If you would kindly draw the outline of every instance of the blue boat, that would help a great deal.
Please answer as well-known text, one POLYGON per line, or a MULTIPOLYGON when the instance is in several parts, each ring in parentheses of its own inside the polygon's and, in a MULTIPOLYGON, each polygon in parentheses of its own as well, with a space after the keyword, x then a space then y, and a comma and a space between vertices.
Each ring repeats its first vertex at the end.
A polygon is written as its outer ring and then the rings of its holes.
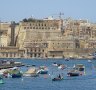
POLYGON ((12 78, 18 78, 22 77, 22 73, 19 69, 18 71, 18 68, 14 68, 8 73, 10 74, 12 78))
POLYGON ((39 73, 40 74, 48 74, 48 71, 44 70, 40 70, 39 73))
POLYGON ((11 74, 12 78, 21 78, 22 76, 22 74, 12 74, 12 76, 11 74))

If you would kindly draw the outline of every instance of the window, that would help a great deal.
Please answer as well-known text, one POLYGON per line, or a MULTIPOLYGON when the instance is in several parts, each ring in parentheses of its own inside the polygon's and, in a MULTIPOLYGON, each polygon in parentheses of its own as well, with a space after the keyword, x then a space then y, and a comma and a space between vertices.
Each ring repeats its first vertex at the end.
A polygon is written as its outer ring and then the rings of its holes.
POLYGON ((10 53, 10 57, 12 57, 12 53, 10 53))
POLYGON ((32 57, 32 54, 30 54, 30 57, 32 57))
POLYGON ((29 29, 29 27, 26 28, 29 29))
POLYGON ((36 53, 36 48, 35 51, 36 53))
POLYGON ((32 49, 31 47, 31 51, 32 53, 32 49))
POLYGON ((41 51, 44 52, 44 49, 41 51))
POLYGON ((23 28, 26 29, 26 27, 23 28))
POLYGON ((38 56, 36 55, 38 54, 34 54, 34 57, 38 56))
POLYGON ((39 58, 41 54, 39 52, 38 56, 39 58))
POLYGON ((28 48, 27 51, 28 53, 28 48))
POLYGON ((40 48, 39 51, 40 53, 40 48))
POLYGON ((16 55, 16 53, 14 53, 14 58, 16 55))
POLYGON ((46 26, 46 25, 47 24, 43 25, 46 26))
POLYGON ((6 57, 8 57, 8 53, 6 53, 6 57))
POLYGON ((38 27, 35 28, 38 29, 38 27))
POLYGON ((50 27, 47 28, 50 29, 50 27))
POLYGON ((29 28, 32 29, 32 27, 29 28))
POLYGON ((31 22, 30 25, 31 27, 31 22))

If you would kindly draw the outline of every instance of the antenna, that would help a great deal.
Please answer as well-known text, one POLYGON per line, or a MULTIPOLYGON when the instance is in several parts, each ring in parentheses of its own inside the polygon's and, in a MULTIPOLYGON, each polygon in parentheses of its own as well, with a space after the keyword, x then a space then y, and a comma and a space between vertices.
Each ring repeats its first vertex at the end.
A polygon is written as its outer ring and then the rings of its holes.
POLYGON ((60 20, 62 18, 62 14, 63 15, 65 14, 60 12, 59 15, 60 20))
POLYGON ((61 18, 62 20, 62 16, 65 14, 61 12, 58 14, 52 14, 52 16, 58 16, 60 20, 61 18))

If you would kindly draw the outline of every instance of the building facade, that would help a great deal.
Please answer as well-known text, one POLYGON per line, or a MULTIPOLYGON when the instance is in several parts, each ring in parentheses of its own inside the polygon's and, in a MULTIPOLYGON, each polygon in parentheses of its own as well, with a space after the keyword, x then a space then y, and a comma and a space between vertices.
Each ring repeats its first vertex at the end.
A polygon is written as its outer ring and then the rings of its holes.
POLYGON ((95 52, 96 48, 96 42, 95 44, 96 38, 96 24, 88 22, 88 20, 74 20, 70 18, 62 20, 63 19, 58 19, 48 18, 39 20, 39 19, 30 18, 28 19, 23 19, 19 24, 13 23, 15 22, 8 24, 9 23, 5 24, 3 23, 0 28, 0 32, 3 34, 0 34, 1 48, 0 53, 0 57, 10 57, 15 58, 13 57, 26 58, 70 58, 88 58, 90 54, 95 52), (6 25, 6 29, 5 27, 6 25))

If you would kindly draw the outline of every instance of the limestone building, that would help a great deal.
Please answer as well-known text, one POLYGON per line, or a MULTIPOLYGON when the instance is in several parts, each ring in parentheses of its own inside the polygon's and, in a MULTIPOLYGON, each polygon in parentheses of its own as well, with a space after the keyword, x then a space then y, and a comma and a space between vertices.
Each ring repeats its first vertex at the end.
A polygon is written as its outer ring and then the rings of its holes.
POLYGON ((1 23, 0 26, 0 57, 6 58, 65 58, 63 57, 68 58, 88 58, 90 54, 94 53, 96 50, 96 25, 95 23, 91 23, 87 20, 74 20, 70 18, 64 19, 65 20, 59 19, 48 18, 42 19, 38 19, 31 18, 27 19, 24 19, 18 23, 13 22, 9 23, 1 23))

